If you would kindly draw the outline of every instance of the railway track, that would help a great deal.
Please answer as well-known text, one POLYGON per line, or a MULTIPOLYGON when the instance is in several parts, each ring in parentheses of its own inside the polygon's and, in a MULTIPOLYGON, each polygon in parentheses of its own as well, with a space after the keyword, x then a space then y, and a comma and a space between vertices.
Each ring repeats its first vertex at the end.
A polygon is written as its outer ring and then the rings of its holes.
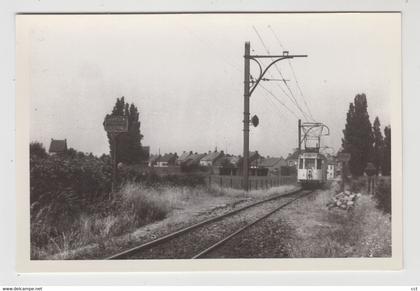
POLYGON ((289 193, 274 196, 239 208, 181 229, 145 243, 105 258, 106 260, 125 259, 193 259, 202 258, 221 246, 226 242, 240 233, 295 201, 314 192, 300 189, 289 193), (279 205, 279 200, 284 202, 279 205), (215 234, 211 235, 212 231, 215 234), (203 239, 208 236, 208 239, 203 239))

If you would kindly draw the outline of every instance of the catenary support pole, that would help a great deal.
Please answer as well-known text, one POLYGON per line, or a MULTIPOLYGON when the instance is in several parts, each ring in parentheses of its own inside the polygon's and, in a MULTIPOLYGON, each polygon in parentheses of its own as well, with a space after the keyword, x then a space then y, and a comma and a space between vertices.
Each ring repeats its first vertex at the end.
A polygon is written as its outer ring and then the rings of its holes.
POLYGON ((298 154, 300 154, 301 150, 301 119, 299 119, 298 122, 298 154))
POLYGON ((288 51, 284 51, 282 55, 250 55, 250 42, 245 42, 244 67, 244 104, 243 133, 244 137, 243 146, 243 190, 248 191, 250 187, 249 184, 249 138, 250 116, 250 97, 259 84, 263 79, 265 74, 273 65, 282 60, 303 57, 307 57, 307 55, 290 55, 288 51), (253 81, 251 87, 250 74, 250 61, 253 60, 258 66, 260 70, 259 76, 253 81), (271 63, 263 68, 263 64, 257 60, 261 58, 268 58, 272 59, 271 63))
POLYGON ((244 67, 244 103, 243 136, 244 140, 243 141, 243 181, 244 179, 243 187, 245 191, 248 191, 249 177, 249 126, 250 114, 249 110, 250 97, 249 93, 250 87, 250 57, 249 59, 250 51, 250 42, 245 42, 244 67))

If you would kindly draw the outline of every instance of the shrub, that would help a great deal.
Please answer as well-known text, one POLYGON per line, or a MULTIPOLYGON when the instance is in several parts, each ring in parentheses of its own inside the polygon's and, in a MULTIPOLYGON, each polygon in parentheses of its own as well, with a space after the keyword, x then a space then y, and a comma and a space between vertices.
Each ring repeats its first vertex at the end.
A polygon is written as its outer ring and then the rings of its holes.
POLYGON ((362 176, 360 177, 351 179, 350 182, 350 191, 353 192, 359 193, 365 191, 367 191, 367 177, 362 176))
POLYGON ((36 142, 30 142, 30 157, 44 158, 48 156, 46 150, 42 144, 42 143, 34 141, 36 142))
POLYGON ((82 214, 95 212, 98 205, 103 204, 109 197, 111 174, 111 166, 102 160, 97 158, 92 155, 86 156, 78 153, 70 155, 59 155, 51 156, 42 154, 39 145, 32 145, 31 149, 30 164, 30 189, 31 245, 37 247, 53 242, 58 246, 61 242, 69 244, 69 237, 62 234, 77 231, 77 222, 82 214))
POLYGON ((391 180, 389 179, 384 178, 380 178, 378 179, 377 188, 374 195, 377 205, 377 207, 386 213, 391 213, 391 180))
POLYGON ((71 189, 80 200, 87 200, 86 202, 99 196, 106 194, 110 189, 111 174, 112 170, 111 166, 106 164, 96 157, 91 156, 70 158, 63 156, 50 156, 46 158, 31 157, 30 164, 30 191, 31 203, 38 202, 48 202, 60 192, 66 189, 71 189))
POLYGON ((193 187, 201 185, 205 185, 205 179, 204 175, 196 174, 178 174, 158 175, 152 170, 139 166, 126 166, 120 169, 119 176, 121 184, 130 183, 140 183, 146 186, 189 186, 193 187))

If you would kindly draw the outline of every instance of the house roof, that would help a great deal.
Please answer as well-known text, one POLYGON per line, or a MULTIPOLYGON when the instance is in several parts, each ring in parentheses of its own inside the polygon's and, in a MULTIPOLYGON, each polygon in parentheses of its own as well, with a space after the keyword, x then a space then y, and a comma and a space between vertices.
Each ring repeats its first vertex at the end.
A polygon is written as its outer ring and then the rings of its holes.
POLYGON ((158 155, 150 155, 149 160, 149 162, 153 162, 152 163, 158 160, 160 156, 158 155))
POLYGON ((214 160, 213 166, 219 167, 223 166, 227 164, 232 164, 229 159, 229 157, 225 156, 220 158, 215 161, 214 160))
POLYGON ((62 140, 57 140, 51 139, 50 147, 49 148, 49 152, 52 153, 56 153, 63 152, 67 151, 67 144, 66 139, 62 140))
POLYGON ((239 156, 229 156, 228 159, 231 164, 237 165, 241 159, 241 157, 239 156))
POLYGON ((260 162, 260 166, 265 167, 272 167, 279 163, 283 162, 281 161, 286 161, 282 158, 271 157, 269 158, 264 159, 260 162))
POLYGON ((178 158, 178 161, 185 161, 188 157, 192 155, 192 152, 188 152, 184 151, 178 158))
POLYGON ((177 157, 176 153, 168 153, 170 154, 165 154, 165 155, 159 158, 159 162, 168 162, 173 159, 176 159, 177 157))
POLYGON ((299 155, 299 153, 297 149, 296 151, 291 154, 289 154, 286 159, 287 160, 297 160, 299 155))
POLYGON ((215 151, 209 153, 200 160, 203 161, 207 161, 211 162, 215 160, 224 155, 223 151, 219 152, 215 151))
POLYGON ((191 155, 184 161, 187 165, 189 165, 197 163, 198 165, 199 161, 207 154, 199 154, 196 153, 191 155))
POLYGON ((249 160, 250 162, 258 159, 261 158, 261 157, 258 152, 259 151, 251 151, 253 152, 249 152, 249 160))

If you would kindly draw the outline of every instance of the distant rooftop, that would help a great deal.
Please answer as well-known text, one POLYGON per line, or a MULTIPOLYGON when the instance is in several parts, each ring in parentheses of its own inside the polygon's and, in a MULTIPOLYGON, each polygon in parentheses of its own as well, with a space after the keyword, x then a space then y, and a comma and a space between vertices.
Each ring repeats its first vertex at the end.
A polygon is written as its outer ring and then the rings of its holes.
POLYGON ((49 152, 52 153, 62 153, 67 151, 67 143, 66 139, 62 140, 57 140, 51 139, 50 147, 49 148, 49 152))

